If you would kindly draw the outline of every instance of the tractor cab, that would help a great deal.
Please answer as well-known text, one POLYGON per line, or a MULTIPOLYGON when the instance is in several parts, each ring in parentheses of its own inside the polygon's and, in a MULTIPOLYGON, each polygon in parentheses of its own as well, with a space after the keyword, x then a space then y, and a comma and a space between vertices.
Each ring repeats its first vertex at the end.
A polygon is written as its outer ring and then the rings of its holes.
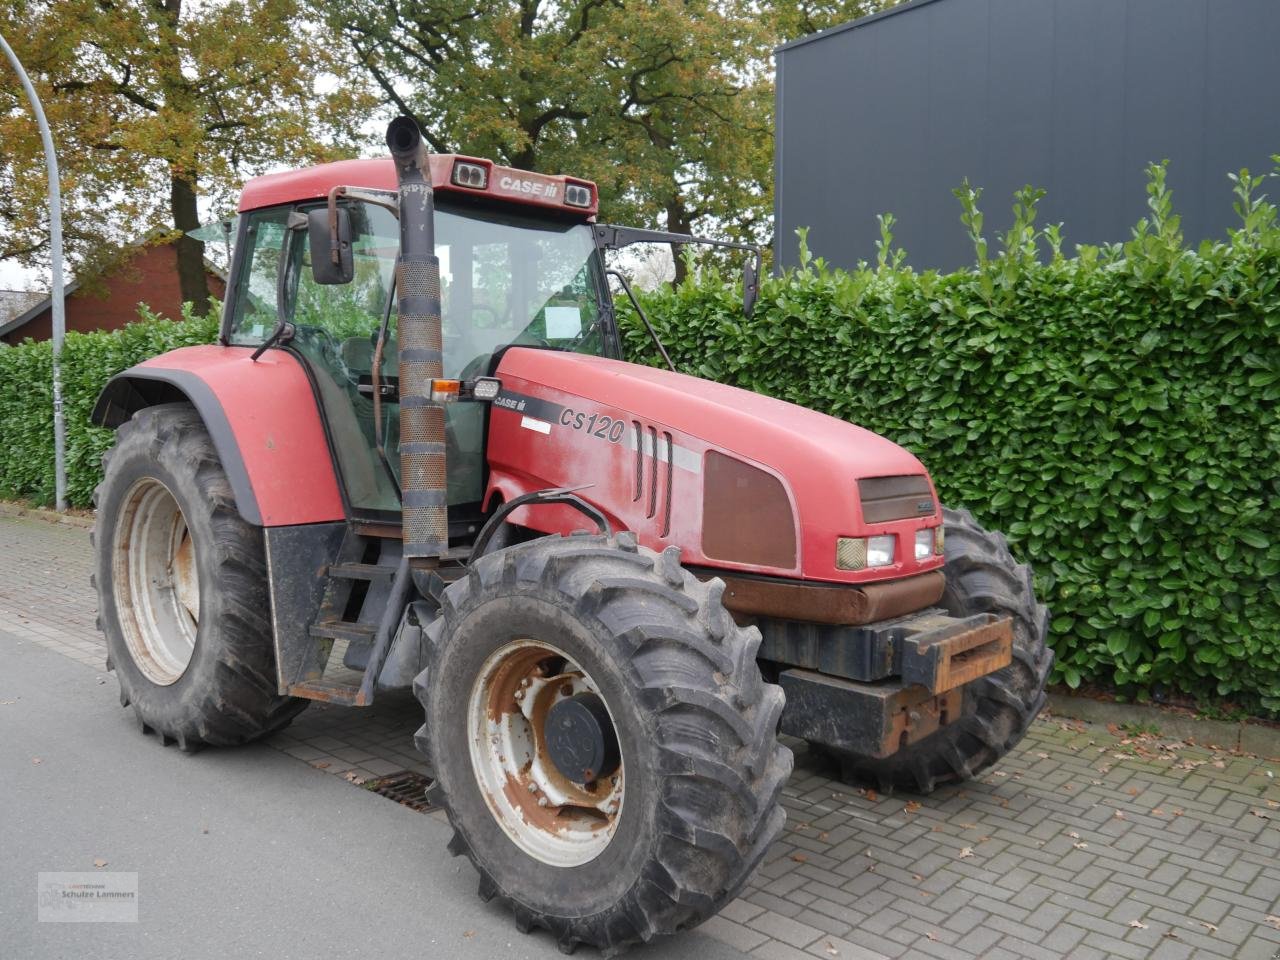
MULTIPOLYGON (((395 272, 400 239, 395 206, 395 172, 390 159, 342 162, 253 180, 244 188, 232 280, 221 333, 223 344, 256 347, 277 341, 304 362, 322 410, 351 518, 398 523, 400 512, 398 350, 395 272), (314 267, 329 251, 308 238, 307 221, 328 217, 331 204, 349 225, 349 280, 335 284, 314 267), (287 324, 287 336, 272 339, 280 323, 287 324)), ((613 357, 620 353, 600 251, 592 225, 596 206, 595 186, 583 181, 513 170, 473 158, 445 155, 430 158, 435 202, 435 249, 439 261, 444 377, 466 381, 490 374, 505 348, 523 346, 613 357)), ((450 527, 472 528, 479 517, 485 478, 485 404, 457 403, 445 408, 450 527)))

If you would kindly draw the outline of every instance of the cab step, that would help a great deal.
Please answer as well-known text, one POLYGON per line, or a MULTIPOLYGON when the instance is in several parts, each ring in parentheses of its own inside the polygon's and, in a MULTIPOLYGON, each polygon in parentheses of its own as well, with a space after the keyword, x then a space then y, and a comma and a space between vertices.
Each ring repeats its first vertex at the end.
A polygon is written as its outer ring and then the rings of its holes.
POLYGON ((329 566, 328 575, 332 578, 369 581, 382 580, 390 581, 395 576, 396 568, 388 565, 364 563, 337 563, 329 566))
POLYGON ((345 640, 351 643, 358 643, 371 641, 375 636, 377 628, 375 624, 343 621, 322 621, 311 625, 308 630, 309 636, 319 639, 345 640))

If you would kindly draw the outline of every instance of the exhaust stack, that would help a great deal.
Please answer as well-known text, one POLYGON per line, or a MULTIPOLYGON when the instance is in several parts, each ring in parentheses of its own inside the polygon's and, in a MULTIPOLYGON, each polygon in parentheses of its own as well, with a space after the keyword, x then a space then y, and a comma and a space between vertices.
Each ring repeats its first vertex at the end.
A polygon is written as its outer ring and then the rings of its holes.
POLYGON ((408 116, 399 116, 388 125, 386 139, 395 163, 398 181, 400 250, 396 268, 398 309, 400 437, 402 503, 402 535, 406 559, 441 558, 448 549, 446 450, 444 408, 431 401, 431 379, 443 377, 439 259, 435 255, 433 194, 426 151, 417 123, 408 116))

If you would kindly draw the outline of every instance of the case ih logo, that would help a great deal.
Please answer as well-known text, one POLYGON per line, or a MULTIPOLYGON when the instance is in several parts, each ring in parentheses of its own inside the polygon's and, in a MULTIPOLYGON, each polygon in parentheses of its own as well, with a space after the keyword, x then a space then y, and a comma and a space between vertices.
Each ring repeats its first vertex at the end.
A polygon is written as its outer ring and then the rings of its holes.
POLYGON ((498 181, 498 187, 506 192, 528 196, 553 199, 558 195, 558 187, 557 183, 504 175, 498 181))

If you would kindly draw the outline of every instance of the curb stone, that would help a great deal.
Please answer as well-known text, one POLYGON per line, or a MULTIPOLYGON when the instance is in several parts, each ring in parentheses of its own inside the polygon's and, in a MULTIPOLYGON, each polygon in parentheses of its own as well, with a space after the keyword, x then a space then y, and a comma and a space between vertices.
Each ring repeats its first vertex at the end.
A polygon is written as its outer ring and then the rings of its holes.
POLYGON ((12 502, 0 501, 0 517, 27 518, 39 519, 47 522, 64 524, 84 528, 92 528, 94 524, 94 519, 92 515, 86 516, 76 513, 60 513, 52 509, 40 507, 34 507, 12 502))
POLYGON ((1159 736, 1181 740, 1194 740, 1196 744, 1273 759, 1280 759, 1280 728, 1245 721, 1232 722, 1192 717, 1150 705, 1121 703, 1049 693, 1047 706, 1052 716, 1098 723, 1122 725, 1128 723, 1152 727, 1159 731, 1159 736))

